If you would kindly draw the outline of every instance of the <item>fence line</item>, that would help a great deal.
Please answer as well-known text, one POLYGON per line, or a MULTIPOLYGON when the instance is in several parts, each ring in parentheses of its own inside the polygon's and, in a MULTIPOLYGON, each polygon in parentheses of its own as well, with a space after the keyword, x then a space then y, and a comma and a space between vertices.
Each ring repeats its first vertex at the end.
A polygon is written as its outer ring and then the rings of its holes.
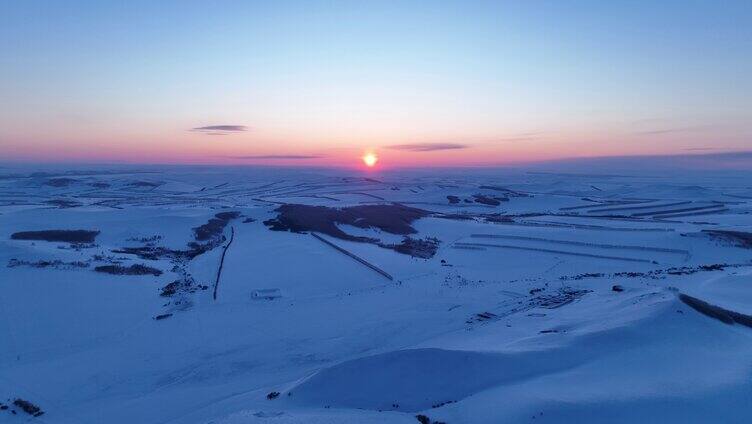
POLYGON ((213 294, 213 299, 216 300, 217 298, 217 292, 224 261, 226 253, 228 249, 232 243, 234 239, 234 227, 231 227, 231 237, 229 241, 225 247, 222 253, 219 268, 218 268, 216 280, 214 285, 213 294))
POLYGON ((354 259, 360 263, 375 271, 389 280, 393 280, 393 277, 391 275, 372 264, 354 254, 335 244, 327 240, 312 231, 310 234, 317 239, 326 244, 330 246, 340 252, 354 259))

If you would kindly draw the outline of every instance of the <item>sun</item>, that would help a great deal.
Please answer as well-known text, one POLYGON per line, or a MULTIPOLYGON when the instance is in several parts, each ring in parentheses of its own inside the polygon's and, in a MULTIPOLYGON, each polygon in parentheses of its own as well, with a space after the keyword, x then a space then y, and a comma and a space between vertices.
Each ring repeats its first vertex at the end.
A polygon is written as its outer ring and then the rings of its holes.
POLYGON ((371 152, 365 154, 362 158, 363 161, 367 167, 374 167, 378 160, 378 158, 376 154, 371 152))

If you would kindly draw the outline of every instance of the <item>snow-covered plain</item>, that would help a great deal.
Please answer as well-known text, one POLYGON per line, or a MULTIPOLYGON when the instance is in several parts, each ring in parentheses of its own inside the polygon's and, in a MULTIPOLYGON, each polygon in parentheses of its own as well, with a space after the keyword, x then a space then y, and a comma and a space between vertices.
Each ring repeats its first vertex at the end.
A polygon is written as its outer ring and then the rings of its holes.
MULTIPOLYGON (((314 423, 433 423, 696 422, 748 423, 752 421, 752 329, 742 323, 727 323, 687 305, 686 295, 744 316, 752 315, 752 244, 707 231, 752 232, 752 190, 750 174, 742 172, 596 174, 536 172, 521 170, 435 170, 364 173, 309 169, 183 167, 99 168, 60 170, 3 169, 0 178, 0 383, 1 423, 314 423), (307 233, 272 231, 265 223, 282 203, 340 207, 396 204, 432 212, 412 223, 415 239, 438 238, 437 254, 426 260, 377 245, 316 234, 384 272, 380 273, 307 233), (191 259, 172 253, 143 258, 123 248, 149 247, 178 252, 196 241, 194 230, 220 213, 238 211, 240 216, 227 220, 215 245, 191 259), (10 238, 16 232, 43 230, 99 230, 94 243, 75 244, 10 238), (94 271, 97 266, 142 264, 163 272, 159 275, 116 275, 94 271), (45 414, 33 418, 11 403, 18 398, 35 403, 45 414), (162 289, 175 280, 179 283, 174 293, 162 289), (224 259, 214 298, 218 269, 224 259)), ((403 235, 363 226, 337 223, 346 234, 377 239, 386 245, 401 243, 403 235)))

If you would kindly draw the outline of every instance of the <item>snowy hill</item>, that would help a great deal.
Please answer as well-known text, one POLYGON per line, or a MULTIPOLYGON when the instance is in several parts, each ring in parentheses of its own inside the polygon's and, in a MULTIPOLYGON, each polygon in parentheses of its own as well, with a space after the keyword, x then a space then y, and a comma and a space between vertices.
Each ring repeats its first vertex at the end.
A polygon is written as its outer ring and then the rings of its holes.
POLYGON ((701 174, 678 177, 529 173, 523 170, 448 172, 388 172, 363 175, 351 172, 254 168, 187 170, 175 167, 146 173, 127 169, 39 174, 16 172, 0 179, 0 399, 0 423, 289 423, 708 422, 747 423, 752 419, 752 225, 748 178, 701 174), (30 414, 18 400, 40 407, 30 414))

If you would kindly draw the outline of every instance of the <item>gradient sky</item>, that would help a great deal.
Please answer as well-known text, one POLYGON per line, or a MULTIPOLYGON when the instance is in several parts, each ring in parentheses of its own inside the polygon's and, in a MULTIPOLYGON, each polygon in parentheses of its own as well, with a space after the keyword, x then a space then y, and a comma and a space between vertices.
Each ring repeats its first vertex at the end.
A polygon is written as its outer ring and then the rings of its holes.
POLYGON ((422 2, 288 1, 23 1, 0 1, 0 160, 21 161, 354 165, 365 150, 376 150, 383 166, 446 165, 486 165, 569 157, 646 154, 680 154, 752 150, 752 1, 426 1, 422 2))

